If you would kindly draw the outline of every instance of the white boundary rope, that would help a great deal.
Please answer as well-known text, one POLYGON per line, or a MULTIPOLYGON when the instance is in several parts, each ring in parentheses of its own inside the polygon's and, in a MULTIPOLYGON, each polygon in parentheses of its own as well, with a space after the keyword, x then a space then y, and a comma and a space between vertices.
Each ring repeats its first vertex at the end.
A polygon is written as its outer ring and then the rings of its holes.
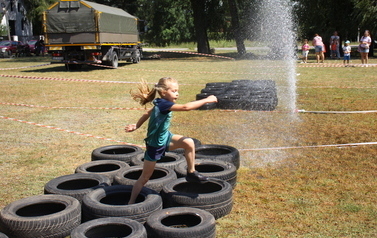
POLYGON ((368 65, 362 64, 352 64, 346 65, 342 64, 326 63, 309 63, 307 64, 297 64, 296 67, 301 67, 305 68, 312 67, 377 67, 377 64, 366 64, 368 65))
MULTIPOLYGON (((144 148, 146 147, 143 145, 138 145, 108 138, 93 135, 79 132, 77 132, 57 127, 40 124, 33 122, 26 121, 18 119, 2 116, 0 116, 0 119, 4 119, 19 122, 36 126, 44 128, 52 129, 78 135, 109 141, 119 143, 121 144, 132 145, 144 148)), ((273 150, 277 150, 296 149, 317 148, 334 147, 338 147, 342 148, 343 147, 356 146, 377 145, 377 142, 364 142, 360 143, 356 143, 340 144, 326 145, 304 146, 281 147, 264 148, 244 149, 239 149, 239 151, 252 151, 273 150)))
POLYGON ((4 105, 19 106, 30 107, 34 108, 38 108, 57 109, 90 109, 107 110, 147 110, 144 108, 131 108, 113 107, 62 107, 46 106, 34 105, 24 104, 12 103, 0 102, 0 104, 4 105))
POLYGON ((103 137, 97 136, 96 136, 89 134, 64 129, 57 127, 40 124, 33 122, 26 121, 18 119, 2 116, 0 116, 1 119, 5 119, 13 121, 19 122, 36 126, 44 128, 52 129, 69 133, 77 135, 79 135, 94 138, 109 141, 119 143, 121 144, 132 145, 144 148, 146 146, 140 145, 138 145, 121 141, 103 137))
POLYGON ((263 148, 247 149, 239 149, 239 151, 253 151, 272 150, 277 150, 296 149, 317 148, 334 147, 341 147, 339 148, 345 147, 360 146, 373 145, 377 145, 377 142, 363 142, 359 143, 355 143, 341 144, 323 145, 305 146, 301 146, 283 147, 263 148))
POLYGON ((51 65, 51 63, 45 63, 47 64, 42 64, 38 65, 30 66, 17 67, 11 68, 0 68, 0 70, 11 70, 18 69, 31 68, 44 66, 51 65))
MULTIPOLYGON (((278 113, 303 113, 324 114, 358 114, 377 113, 377 110, 359 111, 313 111, 299 110, 295 110, 291 112, 287 111, 264 111, 244 110, 218 109, 218 111, 227 112, 257 112, 278 113)), ((59 109, 83 109, 104 110, 148 110, 144 108, 136 108, 124 107, 126 108, 118 107, 70 107, 52 106, 48 106, 34 105, 17 103, 1 102, 0 103, 1 105, 18 106, 28 107, 35 108, 59 109)))

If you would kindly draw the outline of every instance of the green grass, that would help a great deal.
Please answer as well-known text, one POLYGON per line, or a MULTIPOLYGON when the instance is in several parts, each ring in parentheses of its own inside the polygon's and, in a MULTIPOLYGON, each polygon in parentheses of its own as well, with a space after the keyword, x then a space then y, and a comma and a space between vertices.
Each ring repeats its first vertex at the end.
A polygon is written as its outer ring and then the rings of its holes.
MULTIPOLYGON (((234 206, 231 213, 217 221, 217 237, 376 237, 377 213, 376 181, 377 158, 377 145, 255 150, 262 148, 344 144, 377 141, 377 113, 339 114, 288 113, 282 104, 273 112, 196 111, 186 112, 175 112, 171 128, 171 132, 198 138, 202 143, 231 145, 241 150, 242 167, 238 172, 238 183, 234 191, 234 206)), ((142 145, 146 130, 145 126, 132 133, 124 133, 123 128, 129 123, 135 123, 143 112, 139 110, 90 109, 90 107, 115 107, 128 108, 140 106, 130 98, 129 92, 142 78, 153 84, 161 77, 170 76, 177 78, 181 86, 180 103, 192 101, 207 82, 230 81, 236 79, 276 79, 278 91, 284 89, 286 73, 277 67, 283 62, 270 62, 262 60, 227 60, 159 52, 162 60, 146 60, 138 64, 121 64, 118 70, 85 67, 80 71, 67 72, 61 64, 32 68, 1 70, 0 75, 37 76, 45 79, 0 77, 0 115, 17 119, 142 145), (51 78, 108 81, 123 81, 129 83, 116 83, 52 80, 45 80, 51 78), (3 103, 18 103, 45 107, 32 107, 8 105, 3 103), (81 108, 55 109, 50 107, 87 107, 81 108)), ((72 173, 77 166, 90 161, 90 154, 94 148, 117 143, 5 119, 1 119, 0 186, 0 208, 18 199, 42 193, 44 184, 56 177, 72 173)), ((377 110, 377 79, 375 67, 362 68, 324 67, 320 68, 297 68, 297 108, 309 111, 354 111, 377 110)), ((42 64, 50 61, 47 57, 32 57, 34 58, 0 59, 0 68, 14 68, 42 64)), ((342 61, 328 61, 336 64, 342 61)), ((353 59, 356 64, 360 59, 353 59)), ((370 63, 377 63, 373 58, 370 63)))

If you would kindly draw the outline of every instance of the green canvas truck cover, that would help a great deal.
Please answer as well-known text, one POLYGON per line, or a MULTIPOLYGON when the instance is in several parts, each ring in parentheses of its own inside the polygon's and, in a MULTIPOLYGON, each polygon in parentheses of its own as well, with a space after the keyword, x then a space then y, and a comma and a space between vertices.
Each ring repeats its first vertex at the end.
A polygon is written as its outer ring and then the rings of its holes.
MULTIPOLYGON (((73 1, 61 0, 49 8, 45 13, 46 20, 45 21, 45 30, 48 37, 49 33, 55 39, 57 34, 65 34, 76 35, 82 33, 82 38, 88 38, 87 36, 91 33, 93 34, 98 33, 103 34, 106 38, 111 39, 110 34, 134 36, 129 38, 138 40, 137 18, 134 16, 121 9, 108 6, 88 1, 80 0, 73 1)), ((67 39, 71 39, 71 37, 63 36, 67 39)), ((72 37, 77 40, 77 38, 72 37)))

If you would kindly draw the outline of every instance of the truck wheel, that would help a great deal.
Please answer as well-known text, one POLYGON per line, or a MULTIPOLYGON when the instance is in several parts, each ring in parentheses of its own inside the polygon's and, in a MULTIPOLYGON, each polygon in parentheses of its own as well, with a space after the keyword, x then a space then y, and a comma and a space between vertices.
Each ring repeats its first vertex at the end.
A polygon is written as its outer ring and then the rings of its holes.
POLYGON ((133 63, 139 63, 141 58, 140 55, 140 51, 138 50, 135 51, 135 56, 132 60, 133 63))
POLYGON ((109 66, 113 67, 115 70, 118 66, 118 56, 116 52, 113 52, 110 59, 109 64, 109 66))

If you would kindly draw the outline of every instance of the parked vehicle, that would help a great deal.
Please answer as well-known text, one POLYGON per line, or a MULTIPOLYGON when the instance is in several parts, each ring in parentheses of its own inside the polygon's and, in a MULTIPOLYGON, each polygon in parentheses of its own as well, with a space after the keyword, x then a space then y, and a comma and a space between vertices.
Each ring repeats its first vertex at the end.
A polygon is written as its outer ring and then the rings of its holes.
POLYGON ((5 40, 0 42, 0 56, 3 57, 11 57, 13 53, 14 54, 17 54, 19 48, 24 46, 24 44, 22 42, 18 41, 13 41, 5 40))
POLYGON ((26 43, 28 44, 30 49, 30 53, 36 54, 35 53, 35 45, 37 41, 38 40, 31 40, 26 43))
POLYGON ((83 0, 73 0, 69 1, 61 0, 51 6, 45 11, 43 16, 44 22, 45 44, 52 56, 53 63, 61 63, 65 64, 67 69, 79 68, 84 64, 104 64, 116 69, 118 66, 118 60, 124 60, 134 63, 138 63, 142 56, 142 48, 139 40, 138 23, 138 19, 121 9, 108 6, 83 0))

